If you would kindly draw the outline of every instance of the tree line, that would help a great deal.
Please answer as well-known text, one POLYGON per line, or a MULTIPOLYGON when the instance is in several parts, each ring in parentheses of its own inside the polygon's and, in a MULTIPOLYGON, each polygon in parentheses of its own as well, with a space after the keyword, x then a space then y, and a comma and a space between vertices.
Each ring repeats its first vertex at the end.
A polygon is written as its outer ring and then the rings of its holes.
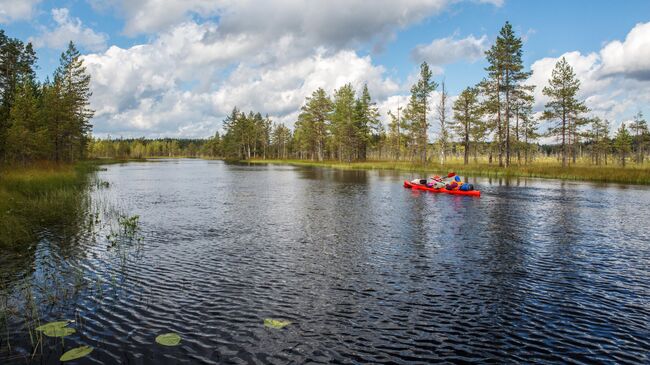
POLYGON ((281 123, 275 123, 255 112, 242 113, 236 107, 224 122, 224 137, 214 136, 216 148, 226 157, 243 159, 254 158, 293 158, 317 160, 362 161, 368 158, 416 161, 422 163, 438 159, 443 165, 450 155, 461 156, 465 164, 484 155, 490 163, 506 167, 514 163, 527 164, 543 153, 555 155, 564 167, 574 163, 588 155, 593 165, 607 164, 615 154, 622 165, 632 156, 637 164, 643 163, 650 136, 646 122, 640 112, 629 127, 623 122, 612 139, 608 122, 590 115, 584 101, 579 99, 580 82, 570 64, 563 58, 557 62, 547 85, 541 91, 549 99, 539 117, 533 111, 535 87, 527 83, 532 73, 523 66, 523 42, 515 33, 510 23, 506 22, 493 44, 485 53, 487 62, 486 75, 479 83, 464 89, 452 103, 444 84, 434 81, 429 65, 424 61, 420 66, 419 79, 413 84, 407 105, 388 112, 388 122, 386 127, 380 122, 379 113, 366 84, 358 94, 351 84, 344 85, 330 95, 322 88, 316 89, 305 101, 292 131, 281 123), (537 143, 541 137, 555 137, 558 147, 543 148, 537 143), (551 127, 543 132, 539 130, 541 121, 548 121, 551 127), (429 135, 435 122, 438 135, 432 140, 429 135), (432 106, 433 93, 437 93, 437 104, 432 106))
POLYGON ((37 80, 35 71, 37 58, 31 43, 24 44, 21 40, 9 37, 0 28, 0 160, 4 163, 20 163, 25 164, 38 160, 53 160, 59 162, 71 162, 84 158, 86 154, 91 128, 90 120, 94 112, 89 109, 90 79, 79 53, 74 44, 70 42, 67 49, 60 56, 59 65, 52 76, 41 83, 37 80))

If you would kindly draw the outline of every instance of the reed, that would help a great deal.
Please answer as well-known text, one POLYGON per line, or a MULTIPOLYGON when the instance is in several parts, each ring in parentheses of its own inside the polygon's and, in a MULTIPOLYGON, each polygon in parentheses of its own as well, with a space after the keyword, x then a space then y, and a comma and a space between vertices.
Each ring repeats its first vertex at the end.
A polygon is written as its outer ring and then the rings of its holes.
POLYGON ((36 228, 51 225, 63 225, 78 216, 79 209, 83 209, 82 202, 84 198, 88 181, 88 173, 96 169, 98 164, 90 163, 83 163, 72 165, 61 165, 50 163, 40 163, 26 167, 0 167, 0 247, 8 248, 16 244, 28 242, 33 239, 36 228))

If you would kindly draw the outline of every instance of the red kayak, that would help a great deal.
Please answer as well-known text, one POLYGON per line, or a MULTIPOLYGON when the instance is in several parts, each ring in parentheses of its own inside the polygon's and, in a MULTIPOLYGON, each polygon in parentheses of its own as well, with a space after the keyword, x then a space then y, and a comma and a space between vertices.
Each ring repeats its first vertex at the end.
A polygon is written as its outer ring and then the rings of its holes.
POLYGON ((429 191, 436 193, 443 193, 455 195, 477 196, 478 198, 480 195, 480 191, 476 190, 467 191, 455 190, 448 190, 444 188, 431 188, 424 185, 414 184, 408 181, 404 181, 404 187, 413 189, 429 191))

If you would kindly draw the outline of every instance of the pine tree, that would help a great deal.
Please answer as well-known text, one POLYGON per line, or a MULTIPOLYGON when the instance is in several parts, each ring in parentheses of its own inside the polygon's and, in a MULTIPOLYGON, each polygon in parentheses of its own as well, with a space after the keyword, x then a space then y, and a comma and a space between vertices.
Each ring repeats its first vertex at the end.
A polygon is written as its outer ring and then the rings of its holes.
POLYGON ((620 160, 622 167, 625 167, 626 161, 627 156, 631 151, 632 138, 626 127, 624 123, 621 123, 614 140, 614 146, 619 155, 620 160))
POLYGON ((610 149, 609 138, 609 123, 597 117, 590 119, 591 130, 587 133, 590 140, 591 148, 592 162, 599 166, 603 160, 607 164, 607 155, 610 149))
POLYGON ((380 128, 381 124, 379 120, 379 113, 375 103, 373 102, 366 84, 365 83, 360 96, 356 101, 355 106, 355 128, 358 134, 357 139, 357 160, 366 160, 368 146, 375 147, 380 135, 380 128))
POLYGON ((387 111, 390 118, 388 136, 387 134, 388 143, 394 159, 399 161, 401 157, 401 154, 404 142, 405 141, 404 130, 401 113, 402 107, 398 106, 397 110, 397 114, 392 113, 392 111, 387 111))
POLYGON ((587 112, 588 110, 584 103, 576 99, 580 86, 580 82, 577 78, 573 70, 564 57, 557 62, 549 80, 549 86, 543 88, 543 93, 551 99, 545 106, 545 110, 543 114, 543 119, 558 122, 555 126, 549 129, 549 135, 559 137, 561 141, 562 167, 567 167, 568 146, 567 139, 571 132, 571 127, 569 118, 579 118, 581 114, 587 112))
POLYGON ((355 92, 351 84, 346 84, 335 90, 333 100, 333 109, 330 128, 333 139, 333 144, 336 148, 339 161, 345 161, 350 162, 356 155, 357 138, 359 131, 355 122, 355 92))
MULTIPOLYGON (((476 129, 480 127, 481 109, 478 100, 478 92, 476 88, 469 88, 464 89, 453 104, 454 120, 452 128, 460 138, 464 147, 464 164, 467 165, 469 161, 470 145, 473 136, 476 136, 476 129)), ((476 140, 472 141, 476 144, 476 140)))
POLYGON ((301 113, 299 117, 299 126, 303 129, 299 135, 308 145, 312 153, 312 159, 317 158, 318 161, 323 161, 325 153, 330 116, 332 112, 332 103, 324 89, 319 88, 312 93, 311 97, 307 97, 305 104, 301 109, 301 113))
POLYGON ((486 109, 496 114, 496 136, 498 147, 499 165, 504 166, 503 156, 505 152, 505 166, 509 166, 511 159, 511 119, 515 101, 514 94, 523 87, 522 83, 530 77, 531 73, 524 70, 522 55, 522 38, 516 37, 511 24, 507 21, 502 28, 493 46, 486 51, 488 78, 483 85, 483 91, 493 95, 488 99, 491 105, 486 109))
POLYGON ((645 151, 645 147, 648 137, 649 132, 647 123, 645 120, 641 111, 639 111, 635 116, 631 128, 634 132, 634 140, 636 147, 636 151, 635 162, 638 164, 642 164, 644 160, 645 151))
POLYGON ((448 148, 449 138, 450 140, 450 134, 447 116, 448 102, 449 96, 445 89, 444 80, 441 85, 441 90, 439 102, 436 109, 438 122, 439 122, 439 138, 438 140, 440 148, 440 161, 441 165, 444 165, 446 161, 446 152, 448 148))
POLYGON ((427 113, 429 109, 429 98, 431 94, 438 86, 432 79, 432 73, 427 63, 423 62, 420 67, 420 73, 419 80, 411 87, 411 96, 405 114, 405 119, 409 120, 409 127, 415 147, 416 151, 420 158, 421 164, 427 162, 427 155, 428 135, 429 125, 427 117, 427 113))

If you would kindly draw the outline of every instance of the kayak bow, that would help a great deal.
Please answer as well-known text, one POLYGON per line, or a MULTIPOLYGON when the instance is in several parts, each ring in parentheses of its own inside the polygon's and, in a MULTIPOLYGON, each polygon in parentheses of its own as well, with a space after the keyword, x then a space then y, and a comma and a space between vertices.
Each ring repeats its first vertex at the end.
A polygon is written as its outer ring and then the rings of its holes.
POLYGON ((480 197, 480 191, 476 190, 467 191, 455 190, 448 190, 444 188, 432 188, 422 185, 414 184, 408 181, 404 181, 404 187, 413 189, 420 190, 430 191, 436 193, 445 193, 447 194, 458 195, 475 196, 480 197))

